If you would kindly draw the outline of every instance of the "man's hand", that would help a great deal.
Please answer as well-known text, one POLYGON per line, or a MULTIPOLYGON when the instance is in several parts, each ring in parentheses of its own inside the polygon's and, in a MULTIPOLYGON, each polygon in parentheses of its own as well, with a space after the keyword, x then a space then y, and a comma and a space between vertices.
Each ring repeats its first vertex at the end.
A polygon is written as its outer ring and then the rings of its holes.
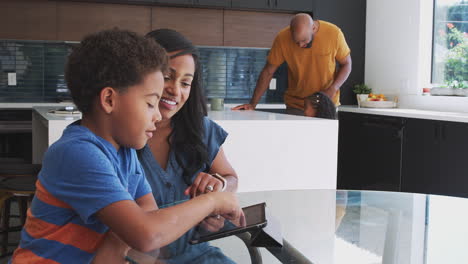
POLYGON ((332 85, 327 89, 322 92, 325 93, 329 98, 333 100, 334 97, 338 89, 336 86, 332 85))
POLYGON ((245 104, 237 106, 232 108, 231 110, 255 110, 255 106, 249 103, 250 104, 245 104))

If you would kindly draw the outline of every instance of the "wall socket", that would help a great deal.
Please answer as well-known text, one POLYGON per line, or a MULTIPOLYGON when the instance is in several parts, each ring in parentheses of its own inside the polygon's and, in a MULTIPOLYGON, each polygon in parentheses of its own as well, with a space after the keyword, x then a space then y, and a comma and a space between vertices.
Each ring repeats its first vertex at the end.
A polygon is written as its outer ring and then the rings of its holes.
POLYGON ((16 74, 15 72, 12 72, 8 73, 8 86, 15 86, 17 85, 17 81, 16 74))
POLYGON ((276 90, 276 78, 272 78, 269 85, 269 90, 276 90))

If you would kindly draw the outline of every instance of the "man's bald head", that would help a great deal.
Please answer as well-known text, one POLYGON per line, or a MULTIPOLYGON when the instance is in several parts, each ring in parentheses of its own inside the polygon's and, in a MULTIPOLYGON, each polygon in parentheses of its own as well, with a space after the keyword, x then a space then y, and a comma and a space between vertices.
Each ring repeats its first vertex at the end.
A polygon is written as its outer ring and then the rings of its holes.
POLYGON ((311 42, 313 38, 314 28, 314 22, 311 16, 304 13, 300 13, 295 15, 292 19, 290 23, 290 27, 292 35, 293 40, 299 47, 304 48, 308 46, 311 42))

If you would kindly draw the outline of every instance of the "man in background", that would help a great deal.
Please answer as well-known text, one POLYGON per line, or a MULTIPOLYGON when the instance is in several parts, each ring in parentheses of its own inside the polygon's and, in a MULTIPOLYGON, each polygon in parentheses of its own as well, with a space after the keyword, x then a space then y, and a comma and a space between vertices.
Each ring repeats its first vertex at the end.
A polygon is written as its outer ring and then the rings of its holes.
POLYGON ((249 103, 234 107, 233 110, 254 110, 268 86, 277 68, 285 61, 288 65, 288 87, 284 95, 284 101, 287 108, 285 113, 303 115, 304 107, 304 98, 318 92, 323 92, 332 99, 335 105, 339 105, 339 90, 350 74, 352 65, 350 51, 342 32, 336 25, 320 20, 313 20, 311 16, 303 12, 294 16, 289 26, 280 31, 274 41, 265 65, 258 79, 254 93, 249 103), (336 61, 341 66, 336 71, 336 61))

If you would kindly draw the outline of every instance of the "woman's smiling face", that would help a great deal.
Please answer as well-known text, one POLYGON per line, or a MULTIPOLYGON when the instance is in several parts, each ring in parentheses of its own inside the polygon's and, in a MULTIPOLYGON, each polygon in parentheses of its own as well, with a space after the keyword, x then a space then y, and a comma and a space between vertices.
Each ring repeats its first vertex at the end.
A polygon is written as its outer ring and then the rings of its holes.
MULTIPOLYGON (((185 54, 170 59, 169 64, 170 71, 164 77, 165 81, 163 94, 159 104, 159 109, 162 116, 162 120, 166 120, 170 119, 181 109, 188 99, 190 94, 192 82, 195 74, 195 62, 193 56, 190 54, 185 54)), ((180 52, 180 51, 169 52, 169 57, 180 52)))

